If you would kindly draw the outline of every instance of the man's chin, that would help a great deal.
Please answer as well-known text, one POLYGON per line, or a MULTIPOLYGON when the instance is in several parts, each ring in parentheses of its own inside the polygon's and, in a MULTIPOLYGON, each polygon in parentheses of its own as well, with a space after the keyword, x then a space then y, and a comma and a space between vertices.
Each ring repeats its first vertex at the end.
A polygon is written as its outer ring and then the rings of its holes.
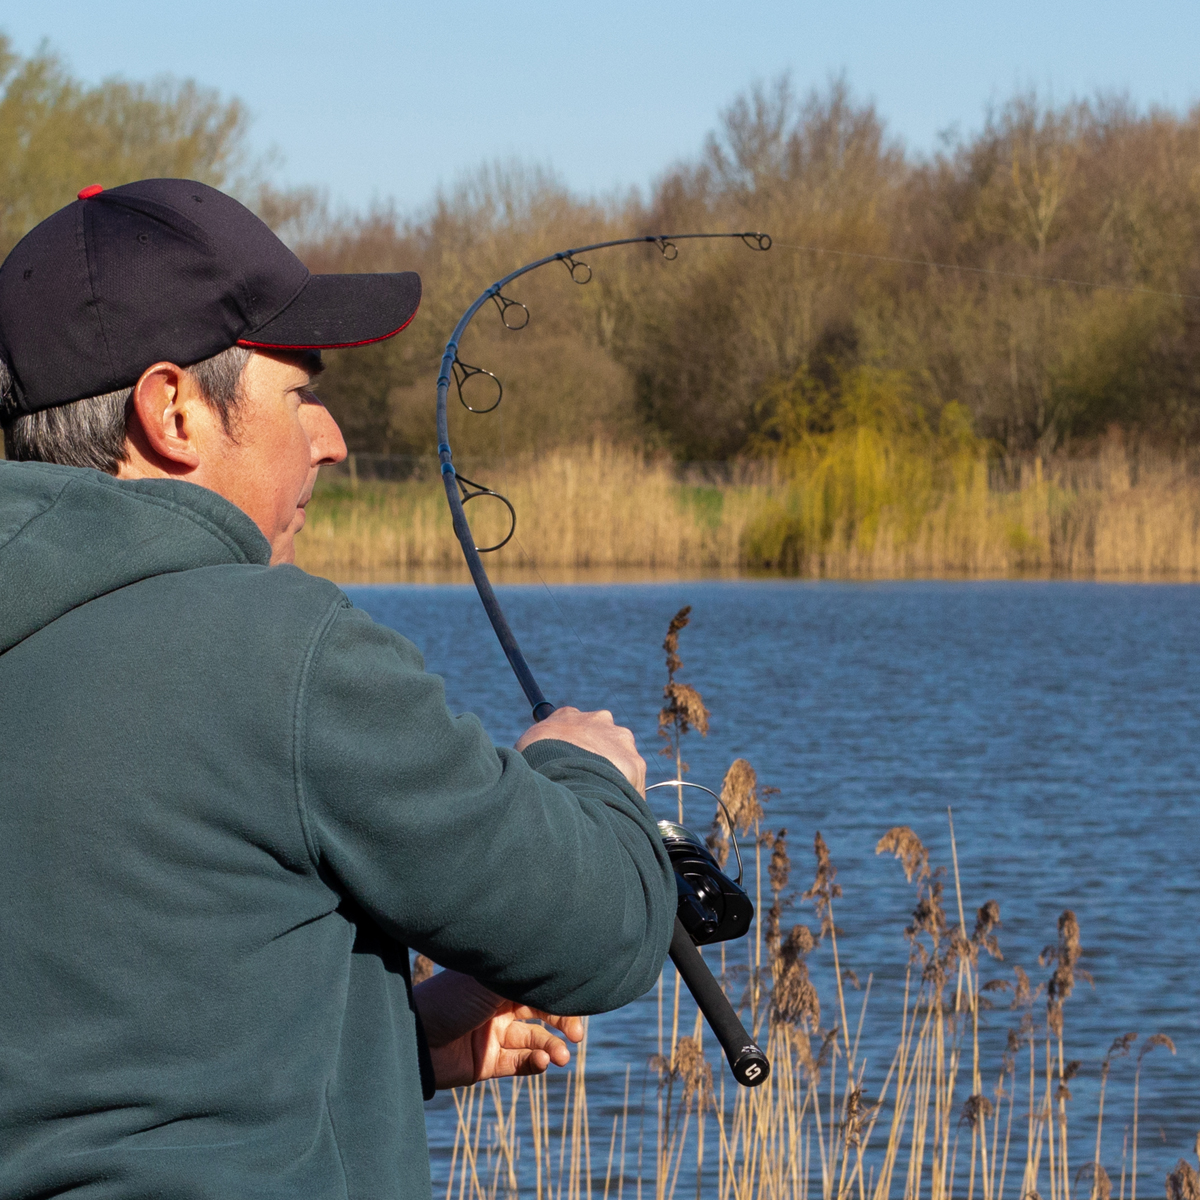
POLYGON ((306 519, 304 508, 297 508, 295 517, 289 527, 275 538, 272 542, 271 565, 290 564, 295 563, 295 536, 303 529, 306 519))

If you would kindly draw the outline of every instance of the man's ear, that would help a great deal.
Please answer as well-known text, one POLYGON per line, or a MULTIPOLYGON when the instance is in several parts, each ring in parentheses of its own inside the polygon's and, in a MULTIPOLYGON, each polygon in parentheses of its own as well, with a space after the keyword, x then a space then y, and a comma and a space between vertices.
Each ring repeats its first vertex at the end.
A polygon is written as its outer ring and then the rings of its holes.
POLYGON ((200 447, 198 441, 197 407, 204 404, 191 377, 180 366, 167 362, 160 362, 151 366, 141 376, 133 389, 132 408, 127 426, 127 435, 134 451, 169 474, 185 474, 196 469, 200 462, 200 447))

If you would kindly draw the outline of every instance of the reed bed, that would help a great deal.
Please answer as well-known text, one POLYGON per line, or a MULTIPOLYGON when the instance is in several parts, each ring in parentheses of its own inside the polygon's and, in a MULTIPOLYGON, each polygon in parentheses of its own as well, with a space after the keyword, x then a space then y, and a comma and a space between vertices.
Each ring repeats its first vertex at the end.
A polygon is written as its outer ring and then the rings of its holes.
MULTIPOLYGON (((787 830, 766 828, 770 796, 747 761, 738 758, 727 771, 721 792, 727 815, 715 815, 708 844, 723 863, 738 838, 757 915, 750 937, 706 949, 722 985, 773 1063, 769 1079, 757 1089, 737 1088, 670 966, 658 981, 656 1054, 626 1069, 623 1102, 597 1119, 588 1105, 586 1036, 565 1079, 532 1078, 488 1083, 454 1093, 457 1131, 445 1179, 445 1200, 651 1200, 691 1196, 725 1200, 1108 1200, 1137 1200, 1142 1129, 1139 1080, 1148 1054, 1176 1052, 1167 1033, 1122 1032, 1103 1053, 1095 1124, 1071 1125, 1071 1087, 1082 1066, 1068 1051, 1067 1006, 1081 978, 1082 933, 1074 911, 1063 910, 1053 937, 1030 971, 1003 963, 1000 906, 994 899, 969 909, 962 892, 952 816, 949 865, 937 866, 919 836, 906 825, 882 831, 875 853, 894 857, 913 891, 901 1001, 891 1060, 868 1068, 861 1041, 871 1010, 872 977, 862 986, 841 960, 835 914, 845 900, 830 849, 818 831, 812 838, 812 876, 802 892, 796 886, 787 830), (1132 1077, 1132 1118, 1119 1139, 1104 1134, 1110 1070, 1123 1058, 1132 1077), (980 1019, 1007 1027, 1007 1041, 996 1062, 988 1057, 980 1019), (833 976, 822 995, 808 965, 818 947, 833 976), (634 1101, 629 1090, 632 1071, 648 1073, 654 1095, 634 1101)), ((671 621, 666 643, 668 677, 660 723, 665 755, 682 767, 680 742, 692 731, 704 733, 709 715, 699 691, 680 680, 679 635, 690 615, 685 608, 671 621)), ((1184 1158, 1166 1178, 1167 1200, 1194 1200, 1200 1193, 1200 1172, 1184 1158)))
MULTIPOLYGON (((1085 578, 1194 579, 1200 576, 1200 481, 1187 461, 1112 446, 1087 461, 992 463, 980 456, 937 465, 890 451, 864 435, 837 460, 788 469, 783 464, 752 462, 730 467, 717 479, 690 479, 673 464, 619 447, 600 445, 506 463, 474 464, 476 477, 508 496, 519 515, 514 541, 488 559, 498 574, 563 569, 604 574, 638 569, 663 574, 766 572, 821 578, 988 577, 1051 575, 1085 578)), ((297 543, 299 564, 309 571, 347 581, 412 579, 424 572, 465 578, 439 478, 431 471, 426 478, 401 482, 353 481, 344 473, 323 481, 309 506, 308 526, 297 543)), ((508 526, 499 502, 482 497, 467 506, 480 545, 496 540, 508 526)))
MULTIPOLYGON (((490 1083, 456 1093, 457 1131, 445 1189, 446 1200, 490 1200, 526 1196, 542 1200, 673 1200, 684 1194, 730 1200, 1065 1200, 1137 1200, 1139 1143, 1146 1139, 1137 1091, 1146 1054, 1176 1051, 1169 1035, 1129 1032, 1116 1037, 1103 1058, 1098 1115, 1080 1130, 1069 1123, 1071 1084, 1082 1064, 1068 1054, 1064 1010, 1080 971, 1080 926, 1070 909, 1059 918, 1057 936, 1039 960, 1047 975, 1037 983, 1020 966, 985 981, 988 959, 998 959, 999 905, 985 902, 967 925, 953 850, 954 892, 949 896, 920 839, 907 826, 885 831, 876 852, 895 854, 915 889, 909 958, 895 1050, 889 1063, 870 1077, 859 1046, 869 1013, 870 979, 855 1007, 839 961, 833 903, 841 897, 828 847, 815 835, 816 871, 805 896, 815 905, 817 928, 779 925, 791 867, 784 834, 763 829, 761 807, 752 799, 748 854, 756 861, 752 886, 767 903, 746 946, 714 947, 727 991, 771 1057, 772 1075, 758 1090, 736 1089, 716 1048, 706 1043, 701 1019, 682 998, 674 971, 658 985, 659 1050, 647 1064, 657 1086, 650 1107, 632 1102, 627 1069, 623 1104, 605 1120, 594 1120, 588 1108, 586 1037, 564 1082, 539 1078, 490 1083), (1132 1127, 1105 1142, 1105 1089, 1114 1060, 1130 1057, 1134 1091, 1132 1127), (999 1062, 985 1062, 980 1046, 980 1013, 997 1008, 1010 1010, 1008 1044, 999 1062), (825 941, 834 961, 834 990, 823 1001, 809 975, 805 958, 825 941), (637 1136, 646 1124, 651 1130, 648 1147, 637 1136)), ((1167 1179, 1168 1200, 1193 1200, 1200 1173, 1182 1159, 1167 1179)), ((737 799, 737 776, 754 788, 753 771, 739 761, 724 797, 737 799)))

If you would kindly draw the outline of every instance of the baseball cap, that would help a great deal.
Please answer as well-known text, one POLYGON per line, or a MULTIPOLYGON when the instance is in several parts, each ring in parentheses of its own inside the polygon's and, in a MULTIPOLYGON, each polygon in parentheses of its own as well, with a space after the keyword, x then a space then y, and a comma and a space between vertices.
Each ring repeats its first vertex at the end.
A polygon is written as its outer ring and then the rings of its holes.
POLYGON ((149 365, 164 360, 187 366, 236 345, 260 349, 311 350, 364 345, 393 336, 410 324, 419 304, 422 289, 417 273, 315 274, 246 206, 210 186, 183 179, 149 179, 106 190, 94 185, 83 189, 76 200, 41 222, 16 245, 0 267, 0 354, 12 375, 16 409, 26 413, 132 386, 149 365))

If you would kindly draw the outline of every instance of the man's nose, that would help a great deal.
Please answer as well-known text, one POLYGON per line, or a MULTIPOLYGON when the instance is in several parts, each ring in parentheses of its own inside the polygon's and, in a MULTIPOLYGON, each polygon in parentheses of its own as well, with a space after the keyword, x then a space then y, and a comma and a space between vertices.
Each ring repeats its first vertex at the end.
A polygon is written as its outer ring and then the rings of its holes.
POLYGON ((342 462, 347 456, 347 447, 337 422, 324 406, 319 404, 312 406, 309 412, 312 465, 317 466, 342 462))

